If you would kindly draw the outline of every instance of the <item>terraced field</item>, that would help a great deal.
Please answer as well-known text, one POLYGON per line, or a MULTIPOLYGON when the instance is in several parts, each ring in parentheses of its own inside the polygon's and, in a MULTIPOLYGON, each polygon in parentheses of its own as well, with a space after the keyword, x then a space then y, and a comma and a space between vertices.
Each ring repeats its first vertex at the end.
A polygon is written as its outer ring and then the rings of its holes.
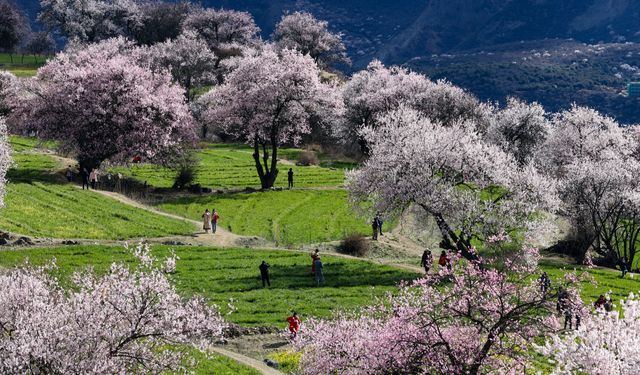
MULTIPOLYGON (((221 144, 210 144, 197 152, 196 157, 199 163, 197 167, 197 174, 195 182, 203 186, 214 188, 260 187, 260 183, 252 156, 253 150, 245 145, 221 144)), ((325 167, 311 166, 307 167, 297 166, 286 160, 296 160, 297 156, 303 150, 295 149, 284 149, 279 151, 280 158, 287 159, 279 163, 280 174, 275 186, 287 187, 287 170, 293 167, 295 187, 339 186, 343 184, 345 167, 354 167, 351 164, 324 162, 325 167)), ((113 170, 132 177, 150 185, 167 188, 173 186, 177 170, 148 164, 133 165, 128 168, 120 167, 113 170)))
POLYGON ((218 210, 221 216, 220 225, 234 233, 263 237, 282 245, 325 242, 342 239, 345 235, 356 232, 366 234, 370 232, 368 222, 354 213, 348 203, 346 191, 339 189, 333 190, 291 190, 202 196, 198 197, 188 197, 166 202, 158 205, 158 209, 192 219, 199 219, 205 208, 218 210))
POLYGON ((121 239, 148 237, 158 237, 176 234, 187 234, 193 232, 193 225, 188 222, 169 218, 132 207, 112 200, 92 191, 84 191, 68 183, 59 175, 52 172, 64 166, 51 155, 33 153, 36 142, 30 139, 12 137, 11 142, 14 153, 15 166, 7 174, 9 182, 5 199, 6 206, 0 216, 0 228, 19 234, 41 237, 66 238, 121 239))
MULTIPOLYGON (((323 255, 326 284, 317 288, 310 272, 311 262, 309 255, 300 252, 251 249, 223 249, 200 247, 176 247, 175 251, 180 258, 177 264, 177 271, 173 276, 179 291, 186 295, 199 294, 216 304, 230 321, 246 326, 272 326, 285 328, 285 318, 295 309, 304 320, 310 317, 328 317, 335 311, 343 309, 354 309, 371 303, 373 299, 393 290, 398 282, 415 278, 418 274, 412 272, 360 260, 323 255), (271 288, 263 288, 260 281, 258 266, 263 259, 271 265, 271 288)), ((92 245, 5 251, 0 259, 0 266, 9 267, 22 264, 25 258, 29 258, 30 263, 37 265, 45 264, 55 256, 60 274, 64 279, 74 271, 90 266, 98 272, 105 272, 112 262, 131 262, 135 259, 122 246, 100 246, 92 245)), ((157 255, 169 254, 169 246, 153 246, 157 255)))

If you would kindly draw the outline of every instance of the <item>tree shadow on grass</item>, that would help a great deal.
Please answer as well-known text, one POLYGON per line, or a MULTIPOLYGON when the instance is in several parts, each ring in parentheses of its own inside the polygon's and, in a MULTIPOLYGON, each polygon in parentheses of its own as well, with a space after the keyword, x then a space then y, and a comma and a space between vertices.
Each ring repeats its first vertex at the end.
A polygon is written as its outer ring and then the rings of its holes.
POLYGON ((19 169, 12 168, 7 173, 6 177, 9 183, 32 183, 37 182, 49 184, 58 184, 60 185, 68 183, 60 173, 45 171, 35 168, 17 168, 19 169))
MULTIPOLYGON (((368 287, 383 286, 396 286, 402 280, 409 280, 418 277, 404 271, 387 268, 373 268, 350 264, 336 264, 326 263, 324 270, 325 283, 321 287, 334 288, 368 287)), ((272 264, 270 275, 272 289, 284 289, 291 290, 306 289, 317 286, 314 275, 312 274, 310 265, 282 265, 272 264)), ((222 278, 211 280, 217 290, 231 290, 239 292, 245 292, 253 290, 262 289, 260 274, 256 266, 256 275, 230 278, 226 274, 222 278)))

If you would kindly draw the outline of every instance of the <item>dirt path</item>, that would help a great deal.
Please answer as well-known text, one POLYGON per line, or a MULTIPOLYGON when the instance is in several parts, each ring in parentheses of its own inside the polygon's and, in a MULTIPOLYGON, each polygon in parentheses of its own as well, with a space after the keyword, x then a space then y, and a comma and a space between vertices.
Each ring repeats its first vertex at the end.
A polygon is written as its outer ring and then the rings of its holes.
MULTIPOLYGON (((237 246, 248 243, 255 242, 266 243, 266 241, 255 237, 240 236, 232 233, 224 229, 219 226, 215 234, 209 233, 205 233, 201 228, 202 222, 186 218, 158 210, 152 207, 141 203, 118 193, 98 190, 93 191, 130 206, 163 216, 192 223, 194 226, 194 234, 191 236, 173 236, 159 239, 165 241, 187 242, 199 245, 214 246, 237 246)), ((157 242, 158 239, 148 239, 152 242, 157 242)))
POLYGON ((238 353, 227 350, 220 347, 211 347, 211 351, 212 350, 222 355, 230 358, 242 364, 250 367, 258 371, 263 374, 268 375, 283 375, 283 373, 273 368, 269 367, 265 364, 257 360, 238 353))

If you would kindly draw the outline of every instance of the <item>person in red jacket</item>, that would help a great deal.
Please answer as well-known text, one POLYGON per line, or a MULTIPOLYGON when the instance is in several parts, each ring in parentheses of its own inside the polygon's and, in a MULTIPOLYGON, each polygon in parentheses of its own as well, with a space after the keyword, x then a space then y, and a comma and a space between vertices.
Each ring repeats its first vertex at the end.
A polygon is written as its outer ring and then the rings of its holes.
POLYGON ((315 275, 315 261, 318 259, 319 255, 319 251, 320 250, 316 249, 310 255, 312 259, 312 263, 311 272, 312 275, 315 275))
POLYGON ((301 321, 297 315, 298 314, 294 311, 292 315, 287 318, 287 320, 289 324, 289 330, 291 334, 291 340, 293 340, 297 337, 297 333, 299 329, 301 322, 301 321))
POLYGON ((447 271, 448 269, 450 271, 452 267, 451 260, 447 253, 443 250, 439 258, 439 259, 438 263, 440 267, 447 267, 447 271))

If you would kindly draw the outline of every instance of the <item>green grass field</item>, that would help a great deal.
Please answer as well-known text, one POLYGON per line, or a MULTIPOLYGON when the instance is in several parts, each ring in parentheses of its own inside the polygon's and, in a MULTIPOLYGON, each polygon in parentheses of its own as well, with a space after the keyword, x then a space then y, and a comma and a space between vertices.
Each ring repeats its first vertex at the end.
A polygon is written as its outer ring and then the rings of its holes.
MULTIPOLYGON (((195 156, 198 161, 197 174, 195 182, 207 187, 216 188, 260 187, 260 183, 252 156, 253 150, 245 145, 223 144, 210 144, 198 151, 195 156)), ((351 164, 337 163, 338 167, 332 168, 313 166, 306 167, 280 162, 278 168, 280 172, 275 186, 287 186, 287 170, 293 167, 295 187, 336 186, 342 185, 344 181, 344 167, 352 167, 351 164)), ((149 185, 168 188, 173 186, 177 170, 148 164, 133 165, 128 168, 124 167, 114 168, 115 171, 142 181, 146 181, 149 185)), ((294 160, 302 150, 296 149, 283 149, 279 151, 280 158, 294 160)), ((323 165, 333 165, 330 161, 326 161, 323 165)))
POLYGON ((37 142, 32 139, 11 136, 10 142, 14 151, 13 157, 15 165, 7 174, 8 183, 5 201, 6 205, 0 216, 0 228, 19 234, 42 237, 67 238, 116 239, 151 237, 158 237, 176 234, 187 234, 193 232, 193 225, 188 222, 169 218, 131 207, 91 191, 83 191, 72 185, 61 182, 62 176, 51 172, 63 166, 50 155, 31 153, 37 142))
POLYGON ((37 75, 37 69, 45 63, 47 57, 43 56, 39 56, 14 54, 12 62, 10 54, 5 53, 0 53, 0 70, 5 70, 10 72, 19 77, 29 77, 37 75))
MULTIPOLYGON (((218 305, 228 320, 246 326, 268 326, 285 327, 285 319, 292 310, 297 310, 303 319, 310 317, 329 317, 335 310, 352 309, 369 304, 375 298, 393 290, 399 281, 416 278, 416 273, 365 261, 332 256, 323 256, 326 282, 325 286, 317 287, 310 272, 311 261, 309 255, 298 252, 245 249, 220 249, 200 247, 178 247, 174 249, 179 257, 177 271, 173 276, 179 291, 185 295, 199 294, 218 305), (261 288, 258 266, 263 259, 271 265, 271 288, 261 288), (234 310, 229 308, 228 303, 234 304, 234 310)), ((33 265, 45 264, 55 256, 62 277, 69 276, 71 272, 91 266, 98 272, 104 272, 113 261, 133 262, 134 258, 123 248, 118 246, 95 246, 73 246, 57 248, 38 248, 3 252, 0 258, 0 266, 8 267, 22 264, 27 257, 33 265)), ((169 246, 154 246, 154 251, 160 255, 168 254, 169 246)))
POLYGON ((211 353, 206 356, 202 353, 193 350, 193 355, 199 363, 196 368, 191 370, 197 375, 209 375, 213 374, 218 375, 260 375, 260 372, 249 367, 243 365, 231 359, 216 353, 211 353))
MULTIPOLYGON (((582 295, 583 299, 586 304, 592 304, 598 299, 599 295, 609 293, 614 301, 618 301, 621 299, 626 299, 631 292, 637 294, 640 290, 640 275, 636 274, 628 274, 624 279, 620 277, 621 273, 619 271, 602 268, 595 268, 588 271, 596 281, 596 285, 585 282, 582 283, 582 295)), ((541 261, 541 268, 548 273, 552 280, 557 280, 561 279, 566 271, 572 271, 574 267, 562 266, 548 262, 541 261)), ((584 267, 575 267, 580 271, 588 270, 584 267)))
POLYGON ((346 235, 354 232, 369 233, 370 229, 368 223, 354 214, 347 200, 347 193, 343 190, 285 190, 276 191, 219 195, 183 198, 163 203, 157 206, 161 210, 196 220, 200 218, 205 208, 218 210, 221 216, 220 225, 234 233, 263 237, 283 245, 306 243, 316 243, 342 239, 346 235))

